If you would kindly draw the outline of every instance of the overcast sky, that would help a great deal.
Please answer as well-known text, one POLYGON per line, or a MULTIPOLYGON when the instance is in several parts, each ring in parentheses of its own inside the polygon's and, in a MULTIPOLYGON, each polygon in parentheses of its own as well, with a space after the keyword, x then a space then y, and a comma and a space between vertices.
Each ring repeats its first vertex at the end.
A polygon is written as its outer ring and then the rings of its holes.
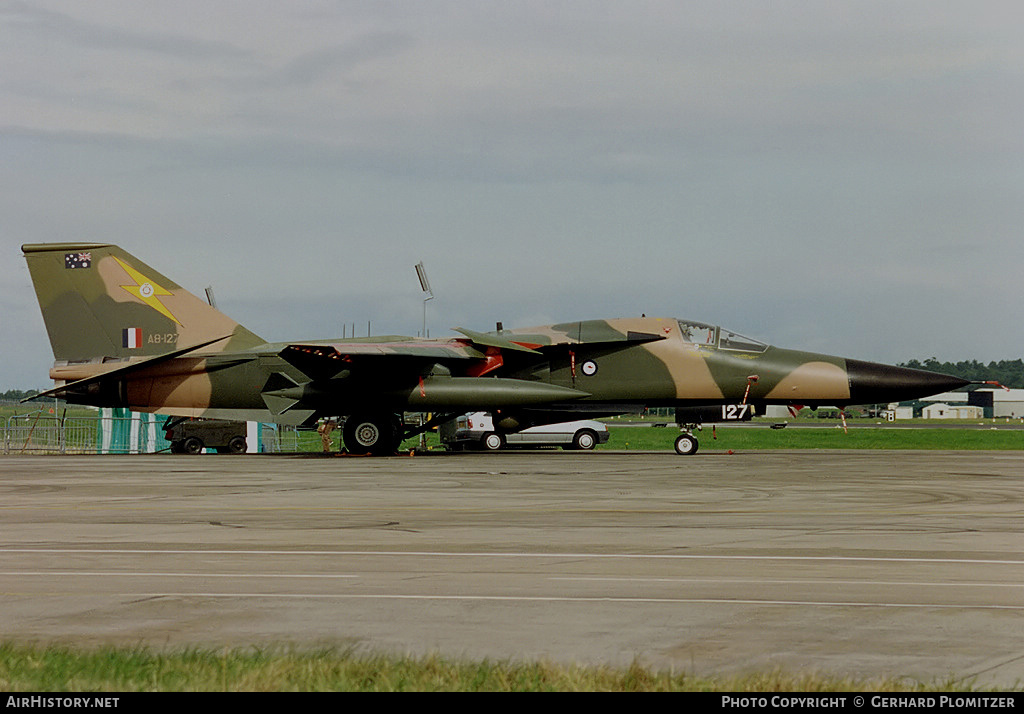
POLYGON ((728 2, 393 1, 0 0, 0 389, 46 387, 52 356, 19 245, 67 240, 115 242, 195 293, 212 284, 221 309, 267 340, 341 337, 343 324, 380 334, 417 334, 423 305, 413 265, 424 260, 436 298, 427 307, 431 337, 458 325, 477 330, 644 314, 710 321, 773 344, 883 362, 920 358, 997 360, 1024 357, 1024 11, 1019 1, 823 2, 816 0, 728 2))

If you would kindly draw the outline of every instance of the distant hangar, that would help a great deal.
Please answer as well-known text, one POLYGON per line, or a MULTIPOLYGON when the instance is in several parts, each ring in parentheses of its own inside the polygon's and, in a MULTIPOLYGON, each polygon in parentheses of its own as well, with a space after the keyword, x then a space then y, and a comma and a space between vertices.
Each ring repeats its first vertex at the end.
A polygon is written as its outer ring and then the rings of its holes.
POLYGON ((945 413, 940 416, 935 408, 929 411, 934 415, 928 418, 966 418, 957 415, 960 411, 958 407, 972 406, 981 408, 982 412, 981 416, 985 418, 1017 418, 1024 417, 1024 389, 1015 389, 1007 390, 1001 389, 984 388, 968 392, 946 392, 920 400, 931 405, 947 405, 945 413))

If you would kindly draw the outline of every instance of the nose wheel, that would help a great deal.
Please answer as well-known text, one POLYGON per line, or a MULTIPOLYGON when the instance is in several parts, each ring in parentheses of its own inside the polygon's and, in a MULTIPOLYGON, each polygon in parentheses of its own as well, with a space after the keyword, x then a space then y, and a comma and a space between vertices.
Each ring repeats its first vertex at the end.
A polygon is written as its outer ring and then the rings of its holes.
POLYGON ((677 454, 682 455, 692 455, 698 452, 699 444, 698 440, 690 433, 683 432, 675 441, 674 447, 677 454))

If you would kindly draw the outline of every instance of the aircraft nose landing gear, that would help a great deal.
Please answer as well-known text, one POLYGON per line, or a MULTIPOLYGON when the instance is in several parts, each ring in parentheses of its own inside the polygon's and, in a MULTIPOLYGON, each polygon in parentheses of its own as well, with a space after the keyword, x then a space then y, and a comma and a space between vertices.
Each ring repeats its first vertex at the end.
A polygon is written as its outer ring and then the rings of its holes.
POLYGON ((687 429, 675 440, 674 447, 677 454, 682 455, 692 455, 698 452, 699 443, 695 436, 687 429))

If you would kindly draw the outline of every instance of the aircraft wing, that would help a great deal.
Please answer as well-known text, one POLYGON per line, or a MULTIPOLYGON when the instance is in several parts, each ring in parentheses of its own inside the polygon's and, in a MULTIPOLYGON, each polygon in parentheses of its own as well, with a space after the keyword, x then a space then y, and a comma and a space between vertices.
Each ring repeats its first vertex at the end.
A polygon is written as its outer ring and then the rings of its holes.
MULTIPOLYGON (((363 389, 389 392, 397 388, 404 390, 408 384, 432 378, 450 378, 469 391, 469 379, 487 377, 493 380, 505 377, 511 364, 519 368, 533 362, 543 363, 548 357, 546 353, 582 350, 617 350, 664 339, 662 335, 633 332, 612 338, 605 334, 600 339, 549 344, 541 344, 530 339, 456 328, 464 337, 433 341, 414 340, 405 338, 368 342, 312 342, 288 344, 277 353, 279 357, 300 371, 313 382, 337 379, 361 383, 363 389)), ((514 391, 517 384, 522 393, 531 392, 533 400, 543 401, 536 392, 539 385, 520 379, 504 379, 506 389, 514 391)), ((263 391, 280 394, 286 388, 290 396, 294 396, 297 383, 289 378, 270 381, 263 391)), ((549 395, 551 401, 580 398, 583 394, 573 389, 574 395, 563 392, 549 395)), ((479 392, 482 385, 478 384, 472 391, 479 392)))
MULTIPOLYGON (((274 374, 263 387, 262 396, 269 409, 276 414, 304 408, 330 409, 332 404, 360 404, 375 408, 422 410, 453 409, 483 409, 489 406, 540 405, 576 400, 590 396, 587 392, 538 381, 485 375, 495 371, 503 362, 493 354, 506 345, 480 345, 476 341, 457 338, 434 342, 414 341, 295 343, 281 349, 278 356, 300 371, 310 380, 300 383, 283 373, 274 374)), ((517 346, 516 351, 541 356, 528 347, 517 346)))
MULTIPOLYGON (((542 355, 551 349, 594 348, 598 349, 603 348, 630 347, 635 345, 664 340, 666 336, 650 333, 631 331, 624 335, 609 336, 606 332, 595 339, 582 334, 572 339, 550 343, 536 342, 526 336, 516 339, 485 333, 481 333, 463 328, 455 328, 456 331, 466 336, 472 344, 485 349, 492 348, 536 355, 542 355)), ((511 333, 514 338, 516 333, 511 333)))
POLYGON ((453 328, 458 332, 466 336, 472 344, 487 348, 507 349, 516 352, 522 352, 539 355, 542 354, 536 349, 542 345, 523 342, 518 342, 502 338, 495 335, 477 332, 463 328, 453 328))
POLYGON ((354 366, 373 370, 375 366, 383 368, 390 366, 402 372, 413 368, 452 361, 479 359, 484 355, 457 342, 423 343, 409 341, 405 342, 329 343, 297 343, 288 345, 278 353, 280 357, 313 379, 328 379, 354 366))

